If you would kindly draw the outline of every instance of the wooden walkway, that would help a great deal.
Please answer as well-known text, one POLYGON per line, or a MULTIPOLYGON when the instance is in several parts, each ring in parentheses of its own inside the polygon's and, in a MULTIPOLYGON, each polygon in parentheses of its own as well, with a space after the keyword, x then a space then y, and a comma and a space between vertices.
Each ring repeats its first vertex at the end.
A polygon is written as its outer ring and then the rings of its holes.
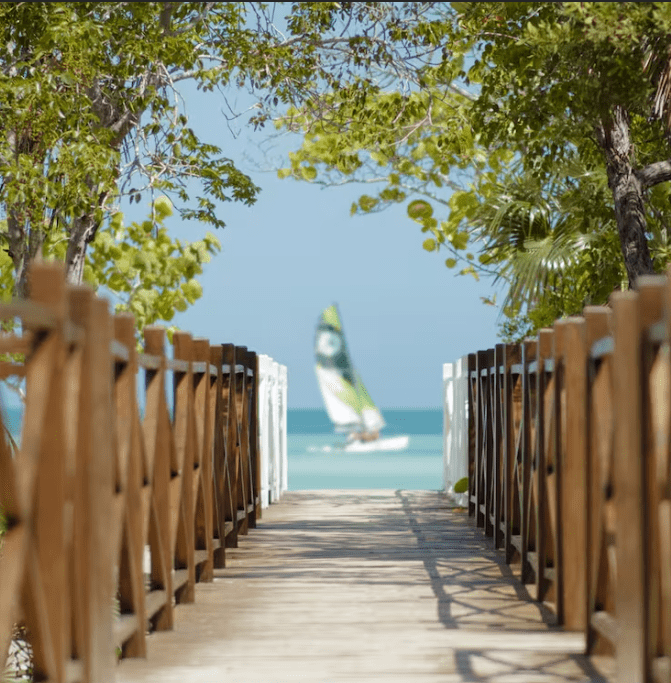
POLYGON ((240 539, 239 547, 228 551, 226 569, 215 570, 215 582, 196 584, 196 602, 176 609, 174 631, 152 634, 148 639, 148 659, 125 659, 116 670, 120 683, 287 683, 295 681, 397 683, 554 683, 613 680, 609 659, 583 658, 584 635, 553 630, 551 611, 532 601, 526 590, 465 512, 450 509, 444 494, 428 491, 339 491, 288 492, 280 503, 265 511, 258 528, 240 539))

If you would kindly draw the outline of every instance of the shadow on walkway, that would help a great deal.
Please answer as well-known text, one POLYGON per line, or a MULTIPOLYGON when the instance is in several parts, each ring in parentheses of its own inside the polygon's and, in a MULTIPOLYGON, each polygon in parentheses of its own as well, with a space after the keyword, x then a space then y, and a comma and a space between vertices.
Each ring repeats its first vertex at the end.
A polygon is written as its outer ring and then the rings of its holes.
MULTIPOLYGON (((423 563, 437 602, 438 620, 447 628, 459 628, 465 624, 455 613, 455 604, 471 607, 478 603, 478 619, 487 614, 491 615, 491 625, 501 631, 518 627, 518 622, 504 623, 510 608, 509 604, 500 605, 501 594, 510 595, 510 590, 502 590, 503 586, 512 588, 518 605, 528 606, 551 631, 561 632, 561 627, 557 626, 556 614, 544 604, 535 601, 507 563, 502 552, 495 551, 482 529, 475 528, 465 510, 451 510, 447 504, 430 507, 417 502, 417 496, 409 492, 395 491, 423 557, 423 563), (452 529, 443 529, 441 534, 460 536, 461 527, 467 525, 471 541, 467 552, 478 551, 487 559, 478 569, 472 562, 460 566, 459 553, 455 553, 446 558, 441 544, 436 544, 436 530, 442 528, 447 514, 452 529), (485 607, 489 595, 493 604, 485 607)), ((544 675, 544 670, 550 672, 567 659, 575 663, 588 679, 597 683, 608 683, 608 679, 597 669, 589 658, 577 653, 563 653, 548 657, 542 666, 538 661, 530 665, 511 663, 510 658, 500 651, 485 654, 482 647, 472 649, 460 648, 455 653, 457 668, 464 681, 489 681, 490 677, 477 675, 475 668, 483 669, 482 661, 474 668, 474 662, 483 658, 489 659, 492 669, 510 668, 510 673, 529 673, 535 676, 544 675)))
POLYGON ((447 497, 438 491, 295 491, 265 512, 259 527, 240 539, 240 547, 229 552, 226 569, 217 571, 214 583, 197 585, 196 604, 178 607, 174 631, 150 636, 148 659, 122 662, 118 679, 124 683, 213 683, 287 683, 294 680, 315 683, 365 682, 370 683, 559 683, 610 680, 609 662, 582 657, 582 635, 563 633, 555 626, 553 613, 531 597, 481 531, 473 527, 465 512, 451 509, 447 497))

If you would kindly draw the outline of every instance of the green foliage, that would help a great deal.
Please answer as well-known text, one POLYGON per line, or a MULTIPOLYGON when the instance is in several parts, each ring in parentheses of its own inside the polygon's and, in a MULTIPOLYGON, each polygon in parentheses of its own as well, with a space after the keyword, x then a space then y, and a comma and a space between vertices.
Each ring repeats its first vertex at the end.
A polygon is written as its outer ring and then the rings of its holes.
MULTIPOLYGON (((23 288, 27 263, 39 253, 44 240, 67 234, 67 265, 71 281, 82 279, 84 252, 98 230, 112 220, 123 197, 136 201, 156 190, 171 195, 183 219, 194 219, 220 228, 225 225, 216 208, 221 201, 254 202, 259 189, 218 147, 198 138, 190 126, 178 87, 189 81, 204 91, 217 91, 232 120, 243 113, 231 110, 227 96, 246 88, 257 100, 249 114, 249 124, 261 128, 275 110, 305 105, 316 119, 347 123, 337 108, 323 107, 329 96, 348 103, 357 116, 365 113, 367 98, 379 91, 379 81, 373 74, 376 68, 412 74, 440 48, 446 31, 430 3, 334 3, 68 2, 38 3, 10 2, 0 4, 0 202, 10 226, 8 233, 19 293, 23 288), (283 23, 274 14, 283 10, 288 13, 283 23)), ((303 180, 313 181, 318 171, 308 164, 299 169, 303 180)))
POLYGON ((11 300, 14 286, 14 273, 12 261, 6 251, 0 250, 0 302, 8 302, 11 300))
MULTIPOLYGON (((120 198, 138 199, 148 191, 168 191, 182 203, 178 209, 184 219, 198 219, 218 227, 224 226, 214 202, 233 200, 253 203, 258 188, 216 147, 199 140, 188 124, 175 84, 186 78, 200 83, 226 82, 237 67, 232 63, 212 74, 205 63, 207 56, 203 40, 209 32, 232 30, 241 38, 247 34, 239 25, 244 19, 238 3, 220 3, 205 23, 201 3, 11 3, 0 5, 0 153, 0 203, 9 224, 8 241, 16 277, 16 293, 23 293, 28 262, 39 254, 45 243, 67 238, 67 263, 70 279, 78 281, 82 274, 75 264, 82 263, 86 245, 92 241, 98 229, 115 215, 120 198)), ((209 57, 214 58, 221 53, 213 45, 209 57)))
MULTIPOLYGON (((123 217, 120 212, 114 216, 109 227, 99 231, 88 254, 84 275, 85 280, 96 289, 101 288, 113 294, 117 300, 115 310, 133 313, 138 331, 157 321, 171 321, 176 312, 183 312, 202 296, 202 287, 196 278, 210 258, 221 249, 217 238, 209 232, 200 241, 184 242, 170 237, 164 222, 173 212, 168 199, 160 196, 154 203, 154 221, 146 220, 141 223, 134 222, 127 226, 123 225, 123 217)), ((170 336, 174 328, 169 328, 170 336)))
MULTIPOLYGON (((670 50, 671 5, 667 3, 526 3, 482 2, 474 3, 438 3, 445 11, 441 30, 445 36, 443 56, 420 72, 416 89, 404 92, 395 81, 367 100, 366 114, 358 117, 354 106, 335 94, 330 101, 350 123, 345 127, 315 121, 308 107, 278 121, 278 126, 304 132, 302 147, 290 155, 290 166, 279 175, 302 180, 302 168, 317 169, 310 181, 326 184, 366 180, 368 195, 352 207, 362 214, 409 200, 408 215, 425 234, 422 245, 427 251, 441 253, 447 266, 462 274, 492 273, 505 287, 503 334, 509 337, 533 331, 559 317, 577 312, 587 303, 601 304, 626 279, 604 156, 597 134, 618 108, 625 108, 636 151, 635 169, 671 158, 668 130, 671 121, 670 50), (370 193, 371 182, 378 182, 378 194, 370 193)), ((671 258, 671 222, 668 183, 651 187, 645 196, 648 241, 656 270, 662 270, 671 258)))
POLYGON ((456 482, 454 486, 454 492, 459 494, 467 492, 469 487, 469 477, 464 477, 456 482))
MULTIPOLYGON (((183 312, 202 296, 202 287, 197 279, 206 263, 222 248, 216 236, 209 232, 200 240, 187 242, 172 238, 164 221, 174 213, 168 197, 160 196, 153 203, 153 216, 142 222, 124 225, 122 213, 116 212, 108 226, 98 232, 88 252, 84 272, 84 280, 95 289, 114 296, 116 312, 130 312, 135 316, 138 333, 146 326, 160 321, 170 322, 177 312, 183 312)), ((10 300, 14 287, 14 273, 11 261, 4 251, 0 251, 0 300, 10 300)), ((46 259, 64 259, 67 246, 67 235, 52 233, 42 246, 41 256, 46 259)), ((169 326, 168 333, 170 337, 175 328, 169 326)))

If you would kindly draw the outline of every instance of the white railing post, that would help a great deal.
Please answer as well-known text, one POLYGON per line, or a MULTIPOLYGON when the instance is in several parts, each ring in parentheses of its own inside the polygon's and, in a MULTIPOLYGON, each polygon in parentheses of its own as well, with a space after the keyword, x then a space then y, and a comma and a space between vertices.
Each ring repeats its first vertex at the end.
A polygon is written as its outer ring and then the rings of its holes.
POLYGON ((272 446, 273 459, 271 484, 271 494, 274 500, 278 500, 281 496, 280 480, 281 474, 281 456, 280 449, 281 447, 279 434, 280 428, 280 410, 279 365, 276 361, 272 363, 272 409, 270 414, 271 418, 271 428, 270 435, 272 446))
POLYGON ((258 397, 258 421, 260 452, 260 492, 262 508, 267 508, 270 502, 269 473, 272 461, 269 439, 269 387, 272 381, 269 370, 271 360, 267 355, 259 354, 258 359, 259 376, 258 397))
POLYGON ((450 473, 448 464, 450 447, 453 436, 452 423, 454 403, 454 376, 455 370, 454 363, 444 363, 443 366, 443 487, 448 493, 453 482, 450 481, 450 473))
POLYGON ((288 487, 287 430, 287 403, 288 381, 287 367, 283 365, 279 365, 279 378, 280 398, 279 402, 280 408, 279 423, 280 431, 279 435, 280 455, 280 493, 287 491, 288 487))
POLYGON ((453 363, 446 363, 443 367, 443 398, 444 418, 443 441, 443 478, 445 490, 457 505, 464 506, 468 505, 468 493, 458 494, 454 493, 454 485, 463 478, 468 476, 468 467, 467 432, 468 428, 467 401, 467 359, 463 358, 453 363))
POLYGON ((261 500, 264 508, 279 500, 283 491, 287 490, 287 456, 286 433, 287 368, 266 355, 259 355, 259 428, 261 452, 261 500))

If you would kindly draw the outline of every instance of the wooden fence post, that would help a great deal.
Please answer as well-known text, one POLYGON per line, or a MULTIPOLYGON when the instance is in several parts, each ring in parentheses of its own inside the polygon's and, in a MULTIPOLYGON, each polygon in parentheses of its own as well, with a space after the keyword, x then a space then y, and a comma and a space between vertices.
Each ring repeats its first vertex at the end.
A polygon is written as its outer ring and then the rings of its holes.
POLYGON ((114 332, 116 341, 123 346, 128 356, 128 362, 117 364, 115 388, 116 400, 117 444, 123 501, 123 532, 120 549, 118 591, 119 595, 120 621, 132 614, 135 618, 135 629, 120 645, 123 657, 146 657, 146 619, 143 559, 145 542, 149 520, 149 506, 151 491, 151 474, 147 468, 137 401, 137 379, 138 367, 135 336, 135 318, 129 314, 114 316, 114 332))
POLYGON ((617 522, 617 565, 616 610, 619 628, 616 656, 619 682, 632 683, 647 680, 645 651, 647 626, 646 621, 645 563, 643 546, 644 522, 644 459, 642 425, 642 384, 641 333, 642 325, 638 292, 617 292, 613 297, 614 321, 614 389, 616 428, 614 481, 617 522))
POLYGON ((519 534, 519 505, 516 495, 517 487, 512 485, 516 474, 516 467, 517 437, 522 420, 521 391, 521 380, 517 366, 521 363, 521 350, 518 344, 506 344, 504 351, 504 375, 503 379, 504 407, 504 442, 503 475, 504 496, 503 497, 505 530, 504 535, 504 540, 506 563, 511 564, 516 552, 512 537, 519 534))
POLYGON ((78 415, 78 440, 77 487, 75 507, 75 528, 82 545, 79 554, 80 572, 76 591, 82 593, 81 614, 85 633, 84 650, 81 657, 84 663, 84 680, 91 683, 112 679, 114 667, 114 643, 112 627, 114 585, 112 572, 113 552, 110 530, 114 481, 112 394, 111 321, 106 300, 96 299, 88 287, 73 287, 69 296, 73 321, 84 330, 85 337, 81 370, 78 415))
POLYGON ((227 370, 224 374, 224 384, 225 400, 227 404, 226 423, 226 453, 229 488, 229 502, 230 506, 226 517, 233 524, 233 529, 226 537, 226 547, 237 547, 239 526, 238 521, 240 464, 239 459, 239 444, 238 413, 236 397, 237 392, 236 383, 236 347, 232 344, 223 344, 223 363, 227 370))
POLYGON ((564 599, 564 572, 563 549, 563 536, 561 510, 562 506, 563 472, 562 465, 565 459, 566 441, 566 379, 565 356, 566 343, 565 339, 566 326, 565 321, 557 320, 553 326, 554 334, 553 347, 555 379, 553 430, 551 437, 553 442, 555 485, 556 496, 554 513, 556 521, 556 536, 555 540, 556 556, 555 562, 556 580, 557 620, 559 624, 564 624, 565 620, 564 599))
POLYGON ((249 512, 251 480, 249 449, 249 380, 247 370, 247 346, 235 346, 236 369, 236 380, 234 400, 236 405, 237 417, 238 439, 238 512, 240 519, 238 526, 238 534, 247 535, 249 528, 250 516, 249 512))
POLYGON ((144 329, 145 352, 159 360, 155 366, 145 368, 145 414, 143 424, 148 466, 152 474, 152 488, 148 537, 151 555, 151 589, 148 597, 152 602, 151 619, 154 630, 170 630, 173 626, 173 582, 172 575, 173 565, 170 493, 172 475, 177 473, 175 449, 165 395, 165 378, 166 368, 164 342, 164 329, 157 327, 148 327, 144 329), (158 602, 158 609, 154 612, 153 601, 158 602))
POLYGON ((477 473, 476 462, 479 450, 477 432, 479 404, 478 406, 477 377, 473 377, 477 370, 475 354, 468 354, 466 361, 467 384, 468 424, 467 430, 468 448, 468 474, 469 478, 468 499, 468 512, 469 516, 477 516, 476 499, 477 501, 476 489, 477 473))
POLYGON ((259 387, 259 360, 256 353, 249 351, 249 364, 253 372, 253 377, 250 388, 250 454, 252 474, 252 501, 253 505, 252 518, 250 523, 252 527, 256 527, 258 521, 262 516, 261 485, 261 457, 259 439, 259 417, 258 413, 259 387))
POLYGON ((210 361, 217 369, 217 374, 214 386, 215 395, 214 402, 214 428, 213 461, 214 497, 213 512, 215 516, 214 528, 217 530, 220 547, 214 550, 214 568, 225 568, 226 528, 227 511, 230 505, 229 484, 227 465, 227 442, 228 396, 223 385, 223 350, 221 345, 212 345, 210 349, 210 361))
POLYGON ((520 578, 523 584, 534 582, 534 574, 531 558, 536 549, 535 544, 536 526, 532 515, 534 511, 532 488, 532 461, 534 457, 535 431, 535 426, 531 412, 535 412, 536 380, 536 373, 530 367, 536 358, 537 354, 537 341, 529 339, 522 342, 522 417, 521 448, 515 466, 515 474, 518 478, 518 482, 520 514, 520 539, 521 571, 520 578), (521 473, 521 482, 519 477, 521 473))
POLYGON ((196 483, 195 534, 195 548, 197 556, 197 581, 213 581, 213 519, 213 458, 214 400, 212 379, 210 371, 210 343, 204 339, 193 340, 193 359, 200 368, 198 372, 194 372, 196 425, 197 441, 196 455, 198 459, 198 479, 196 483), (202 557, 207 557, 203 562, 202 557))
POLYGON ((493 473, 494 487, 493 509, 494 513, 494 547, 497 549, 501 547, 504 541, 504 533, 506 518, 504 511, 504 475, 505 469, 504 462, 506 450, 505 445, 505 426, 503 422, 505 414, 504 393, 505 348, 502 343, 495 346, 494 359, 494 400, 493 413, 494 429, 493 433, 494 469, 493 473))
POLYGON ((548 461, 553 462, 554 456, 549 451, 551 444, 547 420, 552 417, 552 402, 553 396, 548 394, 553 390, 553 381, 547 378, 554 373, 546 369, 546 363, 552 359, 554 332, 550 329, 539 330, 537 349, 536 398, 535 410, 536 416, 536 431, 534 447, 533 470, 533 481, 536 499, 536 598, 539 602, 544 600, 548 591, 548 558, 554 563, 554 532, 550 517, 548 500, 553 500, 548 483, 550 476, 548 472, 548 461))
MULTIPOLYGON (((586 344, 588 364, 587 399, 587 434, 586 489, 585 571, 587 585, 586 596, 586 607, 585 650, 588 654, 594 652, 612 652, 611 648, 595 631, 593 623, 597 604, 601 606, 601 623, 607 622, 607 599, 603 594, 607 589, 607 552, 605 543, 606 531, 602 527, 607 517, 606 511, 608 488, 605 478, 609 460, 607 454, 612 442, 612 412, 604 401, 610 398, 611 386, 602 386, 598 383, 611 381, 610 372, 602 377, 593 369, 595 362, 591 357, 591 350, 596 342, 611 335, 611 311, 607 307, 585 307, 583 314, 586 324, 586 344)), ((604 365, 609 360, 601 359, 601 372, 607 372, 611 368, 604 365)))
MULTIPOLYGON (((652 343, 647 337, 651 327, 662 320, 663 315, 666 278, 662 276, 644 276, 637 281, 641 322, 641 340, 642 344, 641 365, 643 383, 642 400, 643 455, 644 461, 643 481, 645 504, 643 510, 643 521, 645 526, 643 534, 645 572, 646 648, 645 655, 647 675, 658 674, 657 666, 663 662, 656 658, 662 647, 660 624, 663 599, 660 592, 661 586, 660 560, 663 542, 660 532, 660 508, 663 492, 668 485, 664 476, 658 478, 656 441, 653 426, 652 382, 654 369, 659 356, 659 343, 652 343)), ((667 680, 671 677, 671 662, 666 660, 667 680)), ((666 538, 666 543, 671 543, 671 538, 666 538)))
POLYGON ((586 472, 587 450, 586 440, 587 388, 587 349, 584 318, 570 318, 564 322, 564 352, 563 356, 566 392, 566 424, 564 457, 561 462, 560 523, 562 538, 562 557, 564 624, 570 630, 584 630, 586 626, 586 602, 587 598, 585 574, 586 520, 586 472))
POLYGON ((66 443, 64 429, 64 380, 65 352, 64 331, 68 310, 63 273, 60 268, 47 264, 30 269, 30 294, 33 301, 45 306, 56 318, 55 327, 47 334, 41 360, 28 361, 27 390, 38 398, 36 404, 42 403, 42 414, 36 419, 29 414, 33 406, 26 405, 26 424, 24 442, 28 432, 34 432, 37 441, 33 454, 31 478, 35 476, 35 492, 24 490, 22 499, 30 498, 32 506, 32 532, 25 557, 28 577, 24 589, 24 611, 28 628, 33 632, 33 665, 36 678, 43 677, 59 682, 66 679, 66 663, 70 658, 70 632, 69 621, 71 617, 69 569, 66 553, 66 500, 72 496, 65 492, 70 486, 70 472, 66 471, 66 443))
MULTIPOLYGON (((661 394, 658 409, 659 421, 665 425, 665 438, 657 439, 656 458, 656 474, 655 478, 657 507, 652 513, 657 515, 657 527, 659 546, 659 564, 657 568, 659 579, 658 596, 651 595, 651 601, 658 597, 660 614, 658 637, 658 652, 653 664, 653 673, 659 673, 659 679, 671 680, 671 445, 669 437, 671 433, 671 360, 668 354, 665 359, 664 367, 666 371, 666 384, 658 388, 661 394)), ((671 340, 671 268, 666 274, 666 285, 664 295, 665 335, 667 340, 671 340)))
POLYGON ((488 373, 487 366, 487 351, 478 351, 475 360, 475 396, 477 408, 475 418, 476 431, 475 446, 475 458, 474 462, 475 482, 474 490, 475 498, 475 518, 476 526, 484 528, 487 534, 486 492, 488 475, 486 464, 487 464, 486 451, 488 447, 488 406, 489 402, 487 377, 488 373))
POLYGON ((495 357, 495 349, 487 349, 484 355, 484 375, 481 379, 483 388, 485 429, 484 435, 483 452, 484 478, 483 476, 484 492, 483 502, 484 506, 484 528, 486 536, 492 536, 494 532, 493 526, 494 522, 493 516, 494 508, 494 459, 495 431, 496 427, 495 420, 495 371, 494 367, 495 357))
POLYGON ((181 475, 181 485, 178 492, 175 486, 171 484, 171 507, 173 520, 177 517, 174 554, 175 570, 186 572, 184 584, 175 580, 175 597, 177 603, 189 603, 195 600, 195 564, 194 481, 196 464, 196 429, 194 411, 194 381, 192 371, 192 341, 189 333, 175 332, 173 336, 174 360, 183 361, 188 365, 186 371, 173 369, 174 414, 173 424, 175 445, 177 457, 177 470, 181 475))

